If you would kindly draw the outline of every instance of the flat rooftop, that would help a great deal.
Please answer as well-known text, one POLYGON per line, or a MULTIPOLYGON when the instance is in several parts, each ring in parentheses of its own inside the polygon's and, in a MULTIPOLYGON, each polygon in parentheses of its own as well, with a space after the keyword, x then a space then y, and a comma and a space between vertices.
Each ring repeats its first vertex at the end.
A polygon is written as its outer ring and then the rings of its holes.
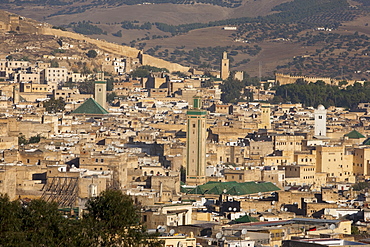
POLYGON ((357 245, 370 246, 369 244, 359 242, 343 240, 344 239, 304 239, 300 240, 295 240, 293 241, 317 244, 325 246, 350 246, 357 245))

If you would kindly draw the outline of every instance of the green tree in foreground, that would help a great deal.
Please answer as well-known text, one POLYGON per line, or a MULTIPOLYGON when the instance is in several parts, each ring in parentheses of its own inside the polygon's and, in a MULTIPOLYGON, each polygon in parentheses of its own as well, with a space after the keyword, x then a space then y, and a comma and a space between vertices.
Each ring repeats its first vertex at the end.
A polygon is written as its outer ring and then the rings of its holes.
POLYGON ((87 210, 82 219, 67 219, 59 212, 57 203, 52 203, 41 200, 33 200, 29 203, 23 204, 19 201, 10 201, 8 196, 0 195, 0 246, 47 246, 51 247, 58 246, 99 247, 103 246, 110 247, 116 246, 133 247, 144 246, 153 247, 162 246, 162 242, 154 236, 147 233, 145 227, 141 224, 139 208, 134 205, 130 196, 122 194, 122 191, 108 190, 101 193, 98 197, 89 199, 86 205, 87 210))
POLYGON ((122 194, 122 191, 112 190, 109 190, 102 192, 100 196, 89 200, 86 205, 88 213, 84 215, 84 220, 89 227, 87 229, 91 230, 88 234, 93 241, 95 246, 128 246, 132 247, 144 245, 145 246, 161 246, 161 242, 155 239, 155 236, 151 236, 146 233, 145 229, 141 223, 139 209, 133 202, 130 196, 122 194))
POLYGON ((40 200, 32 200, 30 203, 22 205, 19 201, 10 202, 9 197, 1 195, 0 198, 0 246, 78 246, 74 244, 78 238, 76 228, 74 228, 74 222, 64 218, 59 211, 56 203, 51 203, 40 200))

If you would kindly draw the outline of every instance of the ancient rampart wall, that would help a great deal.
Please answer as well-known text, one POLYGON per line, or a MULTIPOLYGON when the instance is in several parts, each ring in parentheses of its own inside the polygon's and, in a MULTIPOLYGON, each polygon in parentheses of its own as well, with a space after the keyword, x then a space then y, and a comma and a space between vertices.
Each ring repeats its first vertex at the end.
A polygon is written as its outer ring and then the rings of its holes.
MULTIPOLYGON (((139 56, 140 50, 130 47, 107 42, 107 41, 90 38, 81 34, 65 31, 59 29, 55 29, 47 27, 43 27, 39 33, 46 35, 52 35, 62 37, 66 37, 77 40, 85 41, 95 45, 101 49, 107 52, 114 53, 116 54, 133 58, 137 58, 139 56)), ((187 72, 189 69, 189 67, 181 66, 183 65, 173 63, 157 58, 151 56, 143 53, 141 60, 142 60, 142 65, 149 65, 161 68, 166 68, 171 71, 176 71, 187 72)))

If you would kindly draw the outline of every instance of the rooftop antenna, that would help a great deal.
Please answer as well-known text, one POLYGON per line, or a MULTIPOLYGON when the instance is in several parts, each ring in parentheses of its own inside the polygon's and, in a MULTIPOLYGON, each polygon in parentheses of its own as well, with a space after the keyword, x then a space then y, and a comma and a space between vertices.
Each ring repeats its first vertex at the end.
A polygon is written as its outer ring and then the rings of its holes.
MULTIPOLYGON (((261 79, 262 76, 261 73, 262 75, 261 71, 262 63, 263 62, 259 61, 259 82, 261 87, 261 79)), ((259 102, 260 88, 260 87, 258 87, 258 98, 257 96, 258 100, 259 102)))
POLYGON ((259 80, 261 83, 261 79, 262 75, 260 74, 262 74, 261 69, 262 71, 262 63, 263 62, 259 61, 259 80))

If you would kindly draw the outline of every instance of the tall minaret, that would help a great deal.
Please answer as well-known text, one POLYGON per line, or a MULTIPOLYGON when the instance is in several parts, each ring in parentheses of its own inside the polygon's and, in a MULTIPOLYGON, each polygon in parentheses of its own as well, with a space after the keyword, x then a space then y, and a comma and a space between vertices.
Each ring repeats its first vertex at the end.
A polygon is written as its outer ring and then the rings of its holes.
POLYGON ((206 132, 207 134, 206 127, 207 110, 201 110, 201 97, 194 97, 193 109, 187 111, 187 131, 186 154, 186 175, 187 173, 186 182, 189 185, 194 185, 206 183, 206 132))
POLYGON ((95 90, 94 97, 95 101, 101 105, 105 110, 106 108, 106 81, 95 81, 95 90))
POLYGON ((323 105, 319 105, 317 109, 314 110, 314 119, 315 123, 314 130, 314 135, 317 136, 326 136, 326 119, 327 111, 323 105))
POLYGON ((261 105, 261 127, 259 128, 266 129, 271 129, 271 125, 270 116, 271 113, 270 104, 265 104, 261 105))
POLYGON ((222 80, 226 80, 229 76, 229 59, 227 57, 227 52, 225 52, 227 51, 223 52, 223 56, 221 62, 221 71, 220 76, 222 80))

